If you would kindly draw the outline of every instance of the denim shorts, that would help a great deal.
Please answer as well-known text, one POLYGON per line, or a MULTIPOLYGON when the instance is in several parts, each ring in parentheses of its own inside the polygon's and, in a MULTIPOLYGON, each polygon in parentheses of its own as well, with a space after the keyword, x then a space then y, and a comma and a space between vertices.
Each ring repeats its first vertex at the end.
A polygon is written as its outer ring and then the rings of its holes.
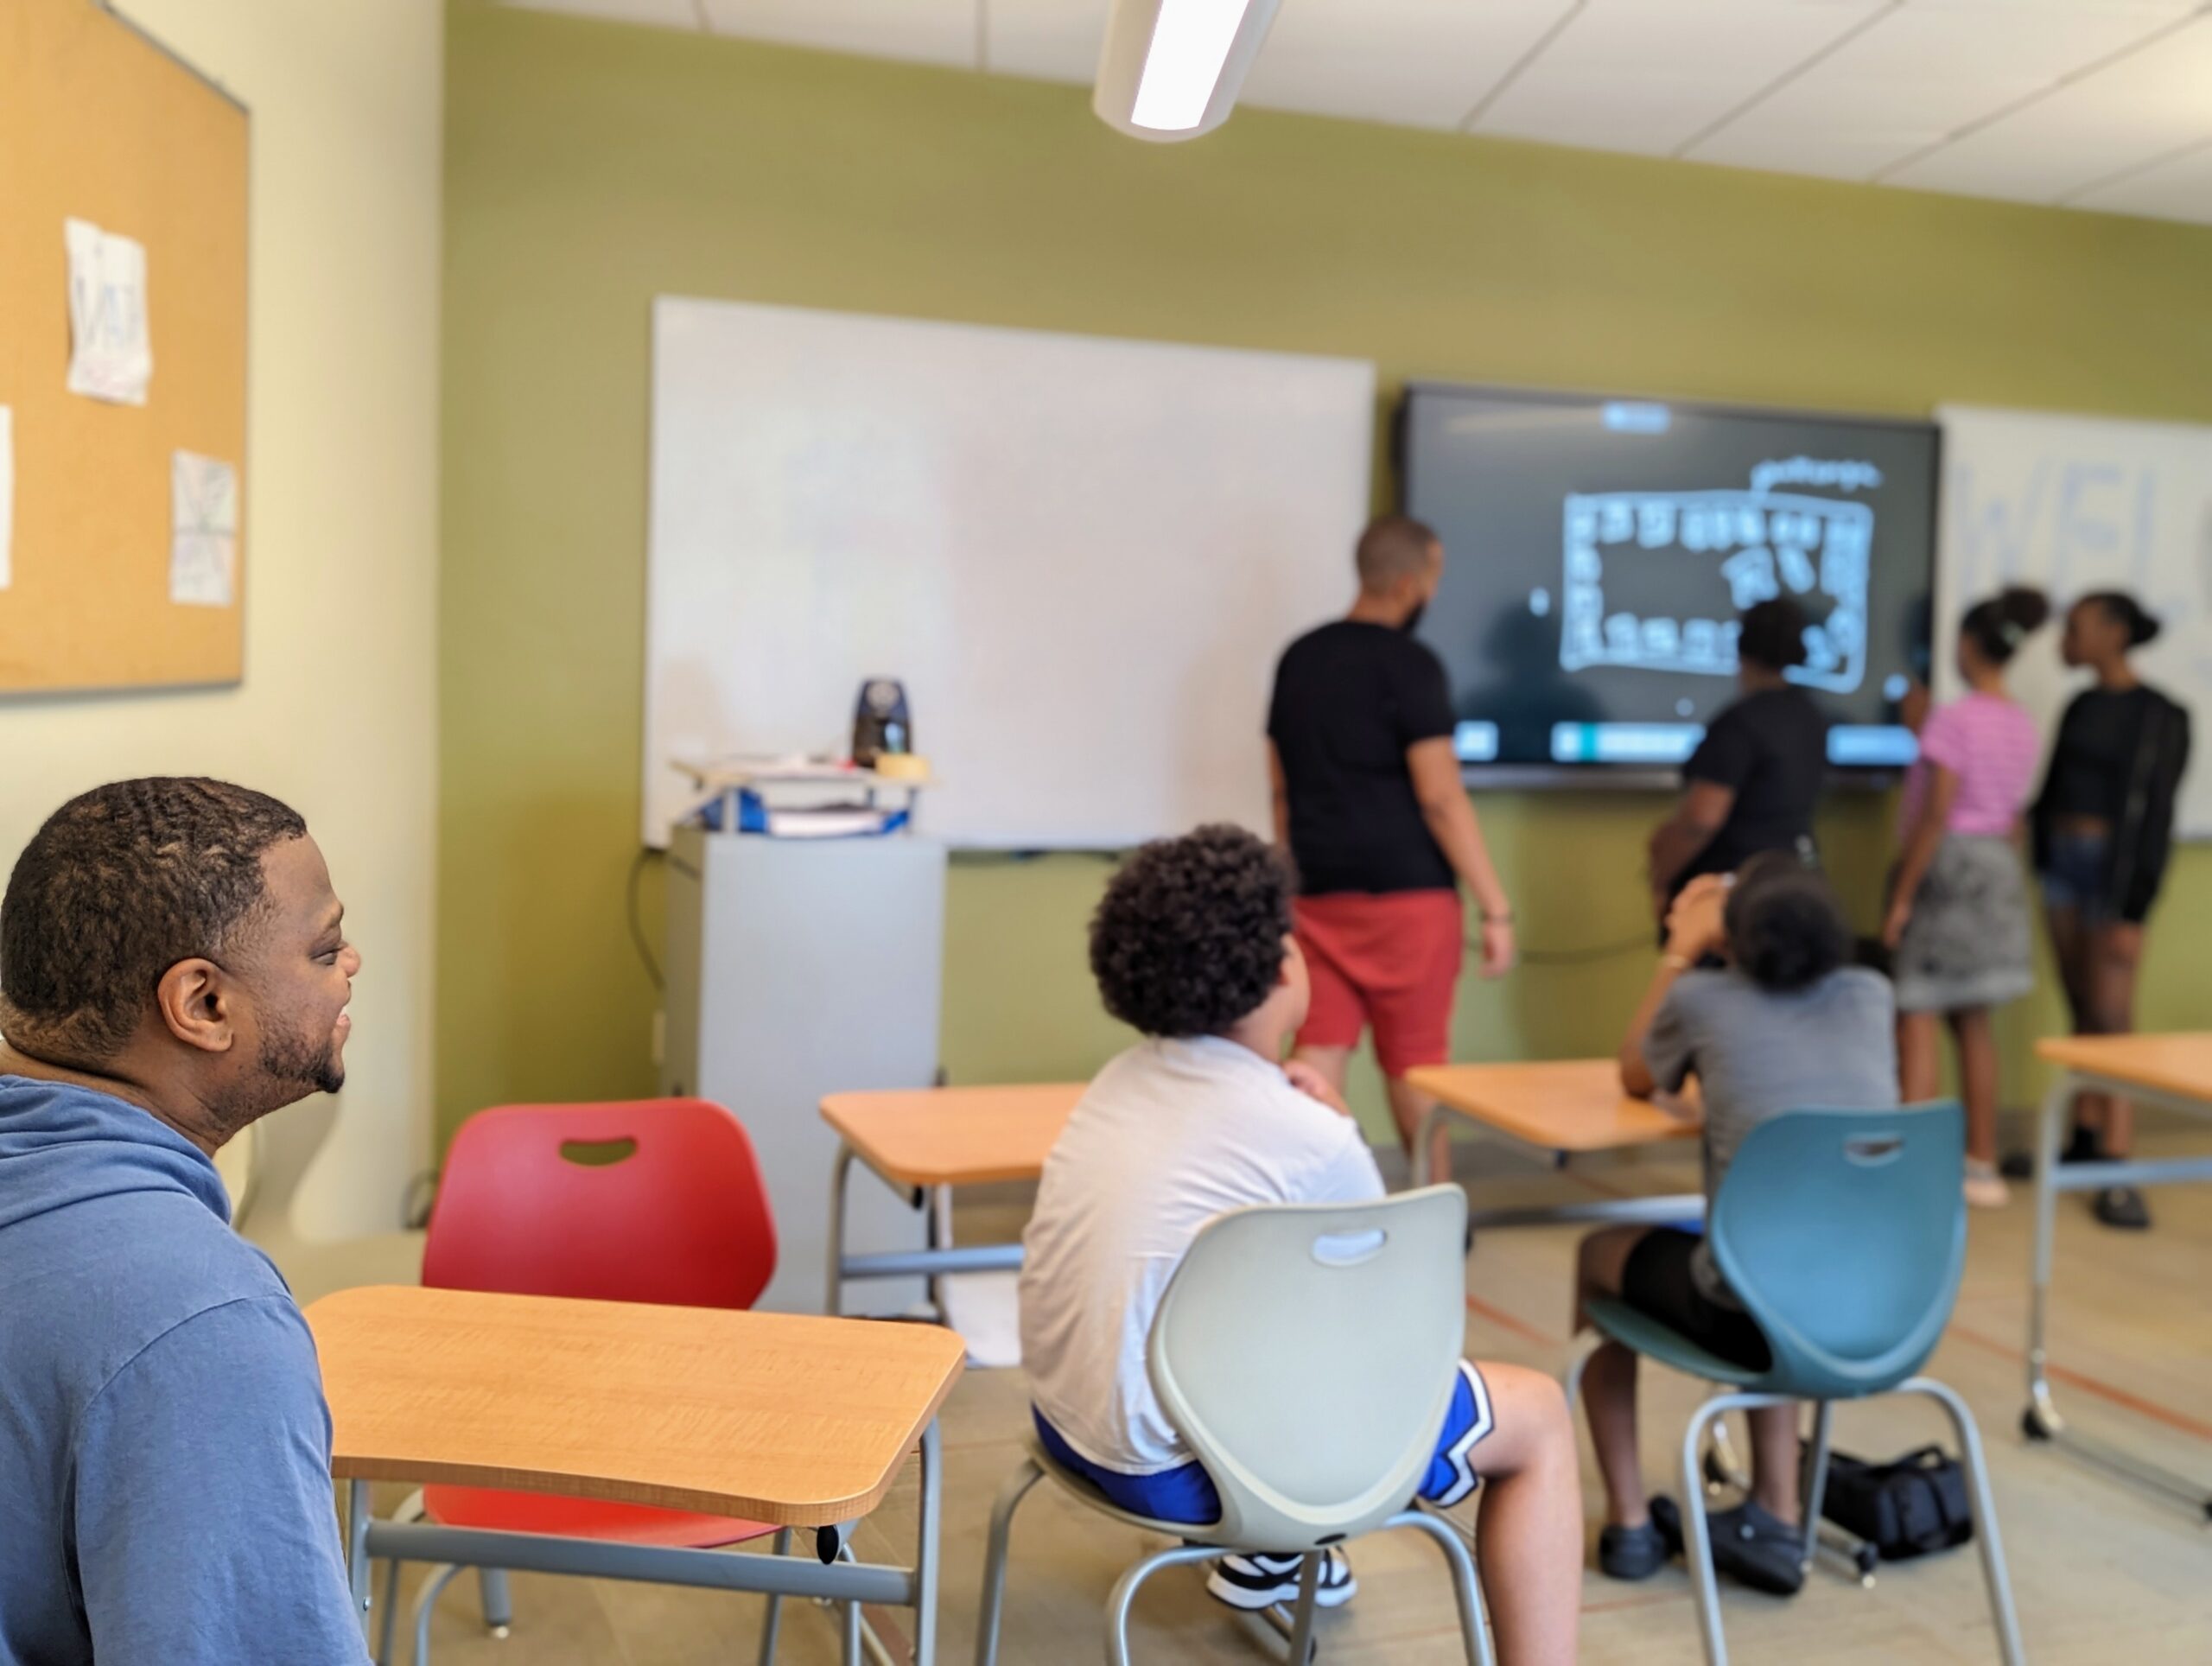
POLYGON ((2110 919, 2114 912, 2110 893, 2113 854, 2109 835, 2059 831, 2051 836, 2040 878, 2045 905, 2054 910, 2073 910, 2088 921, 2110 919))

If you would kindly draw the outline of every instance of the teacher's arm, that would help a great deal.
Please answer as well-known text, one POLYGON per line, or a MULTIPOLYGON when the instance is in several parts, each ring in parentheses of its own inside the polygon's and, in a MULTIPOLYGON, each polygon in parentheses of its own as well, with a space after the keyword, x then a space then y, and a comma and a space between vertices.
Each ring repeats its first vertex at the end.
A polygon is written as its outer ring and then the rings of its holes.
POLYGON ((1278 747, 1271 738, 1267 743, 1267 760, 1270 787, 1274 835, 1275 846, 1287 855, 1289 850, 1288 826, 1289 812, 1287 788, 1278 747))
POLYGON ((1510 904, 1487 849, 1478 818, 1461 778, 1459 761, 1449 736, 1416 741, 1406 749, 1407 766, 1427 828, 1458 877, 1474 898, 1482 919, 1482 976, 1491 978, 1511 970, 1516 954, 1510 904))

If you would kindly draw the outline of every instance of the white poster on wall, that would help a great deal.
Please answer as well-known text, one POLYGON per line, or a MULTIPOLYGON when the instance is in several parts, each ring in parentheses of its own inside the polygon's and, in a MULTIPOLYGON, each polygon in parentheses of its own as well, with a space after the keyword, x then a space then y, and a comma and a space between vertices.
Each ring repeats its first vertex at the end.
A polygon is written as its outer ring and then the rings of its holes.
MULTIPOLYGON (((2056 608, 2096 590, 2128 591, 2162 622, 2158 638, 2136 657, 2141 676, 2193 710, 2197 755, 2183 782, 2177 825, 2183 837, 2212 838, 2212 762, 2206 740, 2212 720, 2212 428, 1953 405, 1937 411, 1943 434, 1943 493, 1937 577, 1936 693, 1948 698, 1960 690, 1953 656, 1959 620, 1967 608, 2008 584, 2024 583, 2046 590, 2056 608)), ((2061 667, 2057 650, 2058 619, 2015 659, 2009 684, 2051 736, 2064 703, 2083 682, 2061 667)))
POLYGON ((89 222, 72 218, 65 221, 73 350, 66 382, 70 391, 114 403, 144 405, 152 368, 147 292, 147 263, 143 245, 131 238, 109 232, 89 222))
POLYGON ((236 470, 229 463, 181 450, 172 454, 173 530, 169 587, 170 601, 176 604, 219 607, 232 606, 235 596, 234 571, 237 520, 236 470))

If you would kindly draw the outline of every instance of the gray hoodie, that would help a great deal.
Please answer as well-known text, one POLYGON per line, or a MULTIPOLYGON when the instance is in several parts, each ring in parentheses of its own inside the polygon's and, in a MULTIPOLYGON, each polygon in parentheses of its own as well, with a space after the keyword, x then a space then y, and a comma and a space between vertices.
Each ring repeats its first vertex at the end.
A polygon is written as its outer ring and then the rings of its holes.
POLYGON ((366 1658, 346 1584, 329 1472, 330 1428, 312 1338, 285 1284, 268 1258, 229 1230, 226 1195, 211 1160, 142 1109, 83 1088, 0 1075, 0 1666, 79 1666, 79 1663, 314 1666, 366 1658))

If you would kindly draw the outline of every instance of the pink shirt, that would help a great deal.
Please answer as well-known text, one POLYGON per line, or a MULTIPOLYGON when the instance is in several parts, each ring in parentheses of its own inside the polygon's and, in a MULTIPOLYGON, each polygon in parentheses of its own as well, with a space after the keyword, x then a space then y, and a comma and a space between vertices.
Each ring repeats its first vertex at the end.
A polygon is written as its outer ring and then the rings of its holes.
POLYGON ((1921 760, 1908 774, 1903 798, 1901 828, 1909 832, 1916 822, 1927 792, 1931 766, 1940 766, 1959 777, 1947 827, 1948 832, 1969 836, 2009 836, 2028 800, 2040 756, 2041 741, 2033 720, 2022 707, 2003 696, 1973 692, 1930 713, 1920 735, 1921 760))

